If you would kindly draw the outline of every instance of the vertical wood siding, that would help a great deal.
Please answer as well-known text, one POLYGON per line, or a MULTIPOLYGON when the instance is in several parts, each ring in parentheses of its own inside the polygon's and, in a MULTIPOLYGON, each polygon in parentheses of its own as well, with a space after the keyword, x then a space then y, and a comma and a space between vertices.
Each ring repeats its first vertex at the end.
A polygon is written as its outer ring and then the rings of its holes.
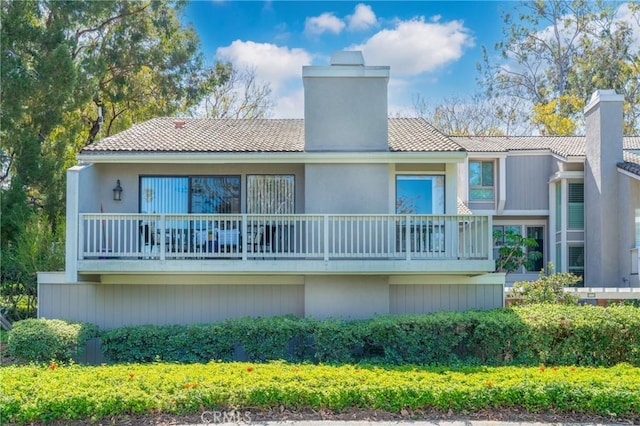
POLYGON ((390 314, 419 314, 440 311, 461 311, 471 309, 490 309, 503 306, 503 289, 502 285, 484 284, 455 284, 409 285, 390 285, 390 314))

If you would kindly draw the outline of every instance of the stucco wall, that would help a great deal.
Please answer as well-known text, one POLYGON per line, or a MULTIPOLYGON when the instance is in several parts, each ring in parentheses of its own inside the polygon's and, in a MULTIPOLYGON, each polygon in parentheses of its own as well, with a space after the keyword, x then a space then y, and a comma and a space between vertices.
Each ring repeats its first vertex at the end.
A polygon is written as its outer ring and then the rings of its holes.
POLYGON ((305 151, 384 151, 388 150, 387 107, 387 78, 328 77, 304 77, 305 105, 305 151))
POLYGON ((389 196, 390 187, 389 176, 389 166, 382 164, 307 164, 305 168, 305 213, 338 213, 361 214, 377 213, 384 214, 390 213, 389 196))

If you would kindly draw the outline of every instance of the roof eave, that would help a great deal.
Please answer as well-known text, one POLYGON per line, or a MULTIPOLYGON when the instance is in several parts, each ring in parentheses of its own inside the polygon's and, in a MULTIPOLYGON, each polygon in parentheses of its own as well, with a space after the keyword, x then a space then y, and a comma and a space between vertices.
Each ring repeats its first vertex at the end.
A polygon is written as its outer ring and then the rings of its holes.
POLYGON ((94 163, 143 164, 147 163, 160 164, 211 164, 224 163, 228 164, 251 163, 407 163, 421 162, 426 163, 462 163, 467 156, 467 151, 384 151, 382 152, 244 152, 214 152, 210 153, 162 152, 114 152, 84 153, 77 156, 78 162, 94 163))

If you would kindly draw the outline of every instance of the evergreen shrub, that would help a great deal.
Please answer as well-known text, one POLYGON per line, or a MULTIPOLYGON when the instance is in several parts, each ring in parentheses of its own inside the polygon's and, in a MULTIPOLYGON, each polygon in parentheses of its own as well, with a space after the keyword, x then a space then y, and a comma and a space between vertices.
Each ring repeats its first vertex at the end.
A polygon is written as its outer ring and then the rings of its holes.
POLYGON ((91 324, 79 322, 71 322, 54 319, 27 319, 14 323, 8 341, 8 354, 22 362, 47 362, 52 360, 67 361, 82 354, 86 341, 99 335, 99 330, 97 326, 91 324))

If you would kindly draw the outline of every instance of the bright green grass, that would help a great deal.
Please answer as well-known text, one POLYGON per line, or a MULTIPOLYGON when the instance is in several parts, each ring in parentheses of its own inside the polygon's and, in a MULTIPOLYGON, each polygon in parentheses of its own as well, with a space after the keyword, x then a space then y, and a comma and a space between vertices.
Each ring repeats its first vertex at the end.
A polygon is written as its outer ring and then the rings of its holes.
POLYGON ((75 365, 9 366, 0 368, 0 410, 4 421, 24 422, 38 420, 99 418, 123 414, 159 412, 180 413, 195 412, 202 409, 246 408, 258 410, 282 406, 289 409, 324 408, 338 411, 356 407, 398 412, 403 409, 439 409, 457 412, 478 410, 494 407, 518 407, 531 411, 574 412, 608 416, 637 416, 640 412, 640 368, 623 365, 607 368, 543 367, 530 368, 514 367, 415 368, 411 367, 385 368, 347 365, 343 366, 300 365, 277 362, 262 364, 213 362, 187 365, 159 363, 87 367, 75 365))

